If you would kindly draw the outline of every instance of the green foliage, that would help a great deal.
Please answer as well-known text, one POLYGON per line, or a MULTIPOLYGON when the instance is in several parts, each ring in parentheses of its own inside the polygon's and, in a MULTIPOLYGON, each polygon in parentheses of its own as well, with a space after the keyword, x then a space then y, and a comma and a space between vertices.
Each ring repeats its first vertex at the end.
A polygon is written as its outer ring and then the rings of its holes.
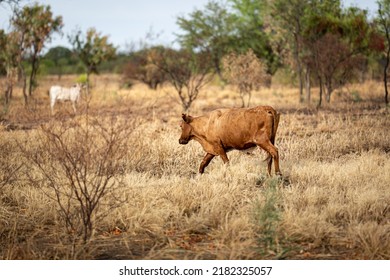
POLYGON ((99 33, 93 28, 87 30, 86 35, 82 34, 80 30, 75 32, 75 34, 69 36, 69 40, 73 46, 75 51, 82 62, 86 68, 87 82, 86 80, 87 88, 87 94, 89 94, 89 76, 92 72, 98 74, 98 66, 103 62, 111 59, 115 57, 116 53, 116 48, 112 44, 108 42, 108 36, 103 36, 99 33))
POLYGON ((178 35, 178 39, 182 46, 187 49, 198 52, 209 52, 213 66, 217 74, 222 78, 221 71, 221 61, 223 56, 231 50, 234 34, 236 30, 234 26, 235 16, 228 12, 228 11, 223 4, 216 1, 209 1, 203 10, 196 10, 189 14, 188 18, 184 17, 177 17, 177 23, 184 33, 178 35))
MULTIPOLYGON (((305 11, 305 18, 302 35, 302 50, 300 56, 306 68, 311 71, 321 87, 323 86, 326 91, 326 99, 329 103, 333 90, 354 79, 358 72, 362 71, 361 67, 367 64, 367 55, 377 52, 380 47, 380 39, 377 32, 369 22, 366 11, 354 7, 345 9, 342 9, 339 1, 332 1, 313 1, 311 7, 305 11)), ((319 106, 321 103, 321 94, 320 99, 319 106)))
POLYGON ((0 57, 0 61, 3 66, 3 70, 6 75, 6 82, 5 97, 4 102, 7 107, 12 97, 13 87, 16 82, 18 78, 18 73, 24 73, 22 62, 21 40, 19 32, 13 31, 6 34, 3 31, 1 35, 0 57))
POLYGON ((57 46, 57 47, 52 48, 46 53, 44 57, 46 64, 49 64, 53 74, 57 74, 60 78, 62 74, 63 74, 65 65, 69 65, 72 64, 73 60, 73 55, 72 51, 67 48, 61 46, 57 46))
POLYGON ((361 102, 363 100, 360 95, 360 92, 356 90, 355 90, 351 92, 352 101, 355 102, 361 102))
POLYGON ((98 66, 104 61, 110 60, 115 57, 116 52, 116 48, 112 44, 108 42, 108 36, 103 36, 93 28, 89 28, 84 36, 79 30, 73 35, 69 37, 69 39, 74 48, 75 51, 80 59, 86 67, 88 74, 93 73, 98 74, 98 66))
POLYGON ((161 69, 154 63, 153 59, 157 59, 155 55, 162 47, 152 47, 130 53, 128 62, 123 69, 124 77, 127 83, 132 80, 137 80, 147 85, 152 89, 156 89, 159 84, 163 84, 167 80, 166 73, 161 69))
POLYGON ((264 31, 264 26, 262 17, 263 1, 245 0, 230 0, 231 6, 227 5, 223 2, 213 1, 208 2, 203 10, 196 10, 186 17, 178 17, 177 23, 184 33, 178 35, 178 39, 183 48, 188 48, 194 51, 210 52, 215 71, 223 81, 221 73, 221 62, 223 57, 230 52, 245 53, 251 48, 257 56, 267 62, 267 73, 274 73, 280 63, 277 56, 273 52, 267 35, 264 31))
POLYGON ((266 62, 268 74, 274 74, 277 69, 281 64, 281 61, 279 57, 272 49, 270 41, 270 36, 265 32, 264 15, 266 8, 266 4, 264 0, 257 1, 255 0, 229 0, 232 4, 232 11, 235 16, 235 21, 234 23, 236 30, 232 40, 232 49, 239 53, 246 53, 250 48, 256 55, 256 56, 266 62))
POLYGON ((259 248, 263 256, 273 255, 274 258, 280 259, 284 257, 288 250, 282 246, 281 237, 279 230, 282 212, 279 205, 281 200, 280 192, 278 189, 281 183, 280 179, 277 177, 264 180, 264 200, 256 203, 254 211, 254 216, 255 222, 259 229, 258 235, 259 248))
MULTIPOLYGON (((210 0, 205 6, 177 19, 177 23, 181 30, 177 37, 182 49, 189 53, 207 56, 213 68, 207 67, 212 73, 216 72, 221 85, 226 82, 223 76, 222 58, 230 53, 245 54, 250 48, 265 65, 267 73, 288 84, 298 84, 301 94, 305 82, 326 89, 329 98, 332 91, 347 82, 355 80, 354 73, 365 71, 383 62, 387 55, 382 53, 387 46, 390 51, 390 36, 386 36, 386 30, 390 31, 390 0, 378 0, 379 10, 378 17, 373 21, 369 18, 366 11, 355 7, 345 8, 341 0, 210 0), (305 81, 303 73, 308 73, 305 81), (279 69, 292 69, 283 72, 279 69)), ((71 50, 60 46, 52 48, 42 57, 42 50, 54 32, 60 32, 63 25, 61 16, 54 17, 49 6, 33 4, 16 10, 12 18, 10 33, 0 31, 0 73, 9 76, 9 87, 13 86, 12 79, 21 78, 29 86, 30 95, 36 83, 36 76, 40 67, 39 74, 56 74, 59 78, 64 74, 87 72, 87 78, 91 73, 108 72, 124 73, 127 80, 139 80, 154 88, 167 79, 150 60, 150 50, 159 46, 148 47, 132 53, 116 55, 116 48, 109 43, 108 36, 103 36, 91 27, 85 34, 78 30, 68 38, 75 49, 71 50), (26 82, 28 75, 30 80, 26 82)), ((183 73, 188 70, 193 74, 200 71, 191 58, 183 73)), ((179 61, 171 64, 176 67, 181 64, 179 55, 179 61)), ((4 1, 8 3, 17 3, 20 1, 4 1)), ((383 74, 388 71, 384 69, 383 74)))
POLYGON ((76 80, 76 83, 87 84, 87 76, 86 74, 82 74, 78 76, 76 80))
MULTIPOLYGON (((21 10, 17 10, 11 21, 12 25, 16 32, 18 32, 21 39, 20 44, 21 50, 23 50, 24 54, 28 56, 31 66, 31 71, 29 77, 29 95, 31 95, 35 85, 37 84, 36 77, 38 71, 40 59, 40 54, 42 51, 46 42, 50 40, 51 35, 55 32, 60 32, 63 25, 62 18, 61 16, 53 17, 50 6, 39 5, 37 3, 31 6, 24 6, 21 10)), ((26 93, 24 92, 26 102, 27 102, 26 93)))
POLYGON ((101 73, 105 72, 106 73, 115 73, 122 74, 124 69, 126 65, 130 60, 130 58, 127 54, 123 53, 117 53, 115 57, 109 60, 106 60, 101 63, 98 67, 98 72, 101 73))

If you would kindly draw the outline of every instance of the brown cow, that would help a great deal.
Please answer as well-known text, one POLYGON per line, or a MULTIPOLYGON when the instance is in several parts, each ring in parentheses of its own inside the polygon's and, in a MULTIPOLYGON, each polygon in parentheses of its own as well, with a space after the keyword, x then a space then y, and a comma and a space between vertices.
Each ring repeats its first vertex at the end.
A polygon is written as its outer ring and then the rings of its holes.
POLYGON ((266 151, 269 155, 267 159, 269 176, 271 173, 272 159, 275 159, 275 174, 280 175, 278 150, 274 145, 276 133, 278 126, 280 114, 275 111, 271 106, 259 106, 249 109, 243 108, 221 109, 215 110, 204 116, 194 117, 184 114, 182 116, 183 120, 180 125, 182 132, 179 141, 180 144, 186 144, 193 139, 199 142, 207 154, 205 156, 199 167, 199 172, 203 173, 206 167, 215 156, 220 156, 226 164, 229 160, 226 153, 231 150, 245 150, 257 146, 266 151))

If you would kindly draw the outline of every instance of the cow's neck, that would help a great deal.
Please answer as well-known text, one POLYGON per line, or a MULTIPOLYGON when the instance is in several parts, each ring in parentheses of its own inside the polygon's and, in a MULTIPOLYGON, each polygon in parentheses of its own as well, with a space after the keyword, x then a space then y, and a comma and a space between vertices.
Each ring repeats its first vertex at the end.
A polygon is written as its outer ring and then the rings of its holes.
POLYGON ((192 120, 191 125, 193 129, 193 138, 202 144, 203 142, 207 140, 206 133, 207 129, 207 125, 208 119, 205 118, 201 116, 202 117, 197 117, 192 120))
POLYGON ((193 129, 193 139, 200 143, 204 150, 208 153, 215 155, 217 155, 214 148, 213 143, 207 136, 208 135, 209 125, 209 118, 207 117, 202 116, 194 119, 191 123, 191 125, 193 129))

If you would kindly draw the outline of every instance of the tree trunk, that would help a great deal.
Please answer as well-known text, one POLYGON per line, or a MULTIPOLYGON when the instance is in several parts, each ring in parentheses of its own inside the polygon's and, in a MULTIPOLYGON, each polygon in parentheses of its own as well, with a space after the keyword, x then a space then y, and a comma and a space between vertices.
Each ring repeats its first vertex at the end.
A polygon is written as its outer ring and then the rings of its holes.
POLYGON ((333 90, 331 84, 327 84, 326 87, 327 91, 326 98, 327 103, 329 104, 331 99, 331 94, 333 90))
POLYGON ((303 81, 302 68, 301 61, 299 56, 300 48, 300 42, 299 38, 300 28, 299 20, 298 21, 297 19, 296 24, 294 36, 295 41, 294 54, 294 59, 296 63, 297 67, 298 78, 299 82, 299 102, 302 103, 303 103, 304 99, 303 98, 303 81))
POLYGON ((5 96, 5 105, 8 105, 12 96, 13 86, 13 82, 15 71, 15 69, 11 67, 7 67, 6 85, 5 96))
POLYGON ((385 98, 385 103, 386 105, 389 104, 388 95, 387 76, 388 69, 390 62, 390 46, 389 44, 386 54, 386 62, 384 68, 384 80, 385 98))
POLYGON ((20 72, 21 73, 21 77, 23 81, 23 93, 25 105, 26 106, 28 105, 28 101, 27 88, 27 78, 24 70, 22 66, 20 72))
POLYGON ((321 107, 322 103, 323 90, 323 86, 321 77, 319 76, 318 75, 319 87, 319 101, 317 105, 317 109, 321 107))
POLYGON ((38 64, 39 62, 36 56, 38 55, 36 54, 34 54, 32 58, 32 60, 31 67, 32 67, 29 80, 29 95, 31 98, 33 90, 36 78, 36 74, 38 69, 38 64))
POLYGON ((306 68, 305 78, 306 86, 306 101, 308 105, 310 105, 311 99, 311 91, 310 74, 310 69, 308 68, 306 68))
POLYGON ((87 86, 86 84, 87 95, 89 98, 90 85, 89 81, 90 75, 90 71, 87 71, 87 77, 86 82, 87 86))
POLYGON ((221 62, 218 56, 217 56, 213 58, 213 61, 215 72, 218 76, 220 80, 223 89, 226 83, 226 79, 224 77, 222 73, 222 70, 220 66, 221 62))
POLYGON ((10 101, 12 97, 13 88, 12 84, 8 84, 5 92, 5 105, 9 105, 10 101))
POLYGON ((29 83, 28 92, 29 97, 33 96, 32 95, 33 83, 34 76, 33 73, 34 69, 32 68, 29 79, 29 83))
POLYGON ((303 80, 302 69, 299 61, 298 63, 298 67, 297 65, 298 71, 299 87, 299 102, 302 103, 304 102, 303 93, 303 80))
POLYGON ((251 98, 251 94, 253 93, 249 92, 248 95, 248 101, 247 106, 249 109, 251 98))
POLYGON ((385 104, 388 105, 389 103, 388 97, 387 76, 387 71, 389 66, 390 60, 390 28, 388 20, 384 14, 385 13, 382 1, 378 1, 379 8, 378 11, 380 23, 382 25, 385 32, 386 40, 387 44, 386 57, 386 61, 384 69, 384 77, 383 77, 385 93, 385 104))

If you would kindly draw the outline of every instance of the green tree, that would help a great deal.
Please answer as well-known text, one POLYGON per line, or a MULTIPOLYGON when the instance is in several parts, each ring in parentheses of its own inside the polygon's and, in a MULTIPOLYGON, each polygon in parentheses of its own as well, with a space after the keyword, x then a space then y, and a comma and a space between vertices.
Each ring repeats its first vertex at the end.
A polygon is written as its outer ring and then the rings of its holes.
POLYGON ((21 46, 22 44, 23 38, 19 32, 14 31, 7 34, 2 30, 0 33, 0 63, 3 65, 6 76, 6 85, 4 95, 5 106, 7 106, 11 99, 13 91, 13 87, 21 73, 24 77, 24 71, 22 65, 22 54, 23 54, 21 46))
POLYGON ((155 65, 152 60, 153 54, 159 47, 152 47, 150 48, 146 48, 138 51, 134 51, 129 54, 130 59, 123 69, 123 73, 126 80, 137 80, 147 85, 152 89, 157 89, 158 84, 163 84, 166 80, 166 76, 164 72, 155 65))
POLYGON ((178 40, 183 48, 187 48, 195 52, 209 52, 215 71, 223 81, 221 65, 221 60, 231 49, 233 36, 236 31, 234 24, 236 17, 231 14, 223 4, 213 0, 208 2, 203 10, 196 9, 186 17, 181 16, 177 18, 177 23, 184 33, 178 35, 178 40))
POLYGON ((342 12, 339 0, 327 0, 325 1, 319 0, 310 1, 310 5, 306 9, 305 13, 306 15, 303 23, 302 40, 302 52, 300 56, 305 69, 305 75, 304 79, 305 81, 306 101, 309 105, 311 101, 311 77, 313 74, 317 81, 320 89, 320 96, 319 107, 322 100, 324 82, 319 70, 321 68, 320 61, 327 62, 324 56, 325 53, 329 54, 327 47, 323 51, 323 46, 320 39, 331 29, 337 30, 338 26, 341 26, 336 22, 340 19, 342 12))
MULTIPOLYGON (((40 60, 40 55, 46 42, 50 40, 51 35, 55 32, 60 32, 63 25, 62 18, 61 16, 54 17, 52 12, 50 6, 47 6, 36 4, 32 6, 26 6, 21 9, 16 11, 11 21, 13 27, 17 32, 21 33, 22 41, 22 48, 29 59, 31 70, 29 77, 29 86, 28 91, 30 97, 36 84, 36 76, 38 71, 40 60)), ((27 95, 24 88, 23 94, 24 93, 26 104, 27 102, 27 95)))
POLYGON ((285 58, 285 63, 290 64, 297 74, 299 87, 299 101, 303 103, 303 86, 304 82, 303 75, 303 65, 301 55, 303 50, 302 43, 302 36, 307 8, 310 1, 308 0, 267 0, 266 5, 266 12, 268 16, 265 23, 269 26, 268 31, 271 35, 276 34, 271 38, 281 40, 281 42, 273 43, 273 45, 280 46, 284 46, 287 50, 288 55, 285 58))
POLYGON ((302 57, 306 67, 310 69, 314 73, 318 80, 320 87, 320 100, 318 105, 321 106, 323 87, 326 91, 326 100, 329 104, 332 92, 338 87, 341 86, 356 76, 357 72, 365 63, 368 54, 379 50, 376 43, 378 40, 378 34, 369 22, 366 11, 354 7, 337 11, 338 1, 319 1, 315 10, 308 14, 307 21, 303 34, 303 48, 302 57))
POLYGON ((69 40, 80 59, 86 67, 87 75, 87 94, 89 94, 89 78, 91 73, 98 74, 98 66, 104 61, 114 58, 116 54, 116 49, 108 40, 108 36, 103 36, 93 28, 87 30, 86 34, 82 34, 80 30, 75 32, 75 34, 69 36, 69 40))
POLYGON ((388 70, 390 63, 390 0, 379 0, 378 2, 377 0, 378 8, 378 25, 380 32, 384 35, 385 39, 385 62, 383 70, 383 78, 385 94, 384 98, 385 100, 385 104, 389 104, 388 92, 387 77, 388 70))
POLYGON ((231 41, 232 49, 236 52, 245 54, 250 48, 258 58, 265 62, 267 66, 267 72, 270 74, 274 74, 281 63, 279 56, 275 54, 271 46, 269 35, 265 31, 264 18, 264 14, 266 10, 266 4, 265 0, 229 0, 232 5, 232 11, 235 16, 234 26, 236 30, 231 41))
POLYGON ((53 62, 53 65, 58 76, 58 80, 59 78, 60 80, 63 73, 63 67, 71 63, 72 57, 72 51, 65 47, 59 46, 56 47, 52 48, 45 54, 44 59, 49 60, 53 62))

